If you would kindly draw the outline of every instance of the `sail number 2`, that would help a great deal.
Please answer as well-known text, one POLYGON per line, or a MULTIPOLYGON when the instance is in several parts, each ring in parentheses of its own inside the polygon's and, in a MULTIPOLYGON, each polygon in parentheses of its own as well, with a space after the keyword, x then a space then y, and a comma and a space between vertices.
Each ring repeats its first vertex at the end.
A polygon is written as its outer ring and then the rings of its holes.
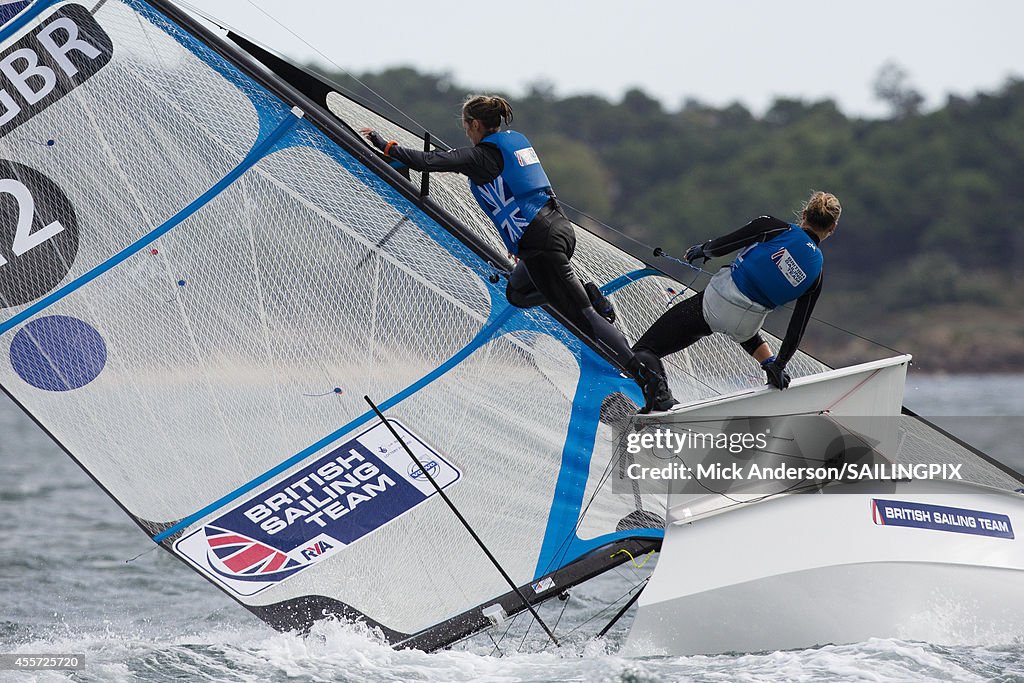
MULTIPOLYGON (((50 239, 64 230, 64 226, 59 221, 55 220, 38 230, 32 233, 32 223, 35 212, 35 203, 29 188, 22 183, 14 179, 6 178, 0 180, 0 194, 8 194, 14 197, 18 205, 17 222, 11 249, 15 256, 20 256, 50 239)), ((9 262, 0 253, 0 268, 9 262)))

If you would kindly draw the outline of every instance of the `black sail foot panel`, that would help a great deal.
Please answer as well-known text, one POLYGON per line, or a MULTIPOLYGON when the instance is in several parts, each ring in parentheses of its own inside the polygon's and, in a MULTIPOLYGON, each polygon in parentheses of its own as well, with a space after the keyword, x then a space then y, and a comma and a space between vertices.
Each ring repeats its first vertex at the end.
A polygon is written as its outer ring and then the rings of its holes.
MULTIPOLYGON (((308 633, 315 622, 329 618, 363 622, 372 628, 379 630, 388 643, 397 648, 430 651, 441 649, 487 628, 492 623, 483 613, 483 608, 498 603, 509 617, 527 610, 527 605, 512 590, 487 602, 428 629, 412 634, 403 633, 372 620, 361 612, 334 599, 322 596, 306 596, 264 606, 245 605, 254 615, 280 631, 308 633)), ((595 550, 564 567, 520 588, 530 605, 536 605, 559 595, 567 589, 586 581, 614 567, 661 548, 661 539, 632 538, 618 541, 595 550), (544 585, 543 589, 535 591, 532 586, 544 585)))
POLYGON ((284 632, 297 631, 303 634, 307 634, 315 622, 325 619, 336 619, 344 621, 362 621, 372 628, 379 630, 387 642, 394 644, 408 639, 410 635, 389 628, 371 619, 361 612, 333 598, 317 595, 310 595, 264 606, 252 605, 245 605, 253 614, 277 630, 284 632))

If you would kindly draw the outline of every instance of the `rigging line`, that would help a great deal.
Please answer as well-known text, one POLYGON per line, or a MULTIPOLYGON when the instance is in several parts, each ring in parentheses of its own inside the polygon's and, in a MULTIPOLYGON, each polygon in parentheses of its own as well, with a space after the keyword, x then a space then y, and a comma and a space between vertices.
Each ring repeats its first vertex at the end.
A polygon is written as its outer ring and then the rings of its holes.
MULTIPOLYGON (((167 67, 163 62, 163 60, 153 41, 150 30, 147 30, 147 28, 140 13, 136 12, 135 15, 140 31, 144 35, 149 46, 150 52, 156 59, 160 67, 165 72, 169 71, 167 67)), ((95 8, 99 10, 99 5, 95 8)))
POLYGON ((609 622, 597 635, 598 638, 604 637, 614 625, 628 610, 639 598, 649 580, 649 576, 640 588, 609 622))
POLYGON ((498 646, 498 642, 496 642, 490 632, 490 628, 484 631, 484 632, 488 637, 494 645, 494 650, 493 648, 489 656, 493 656, 494 652, 498 652, 500 656, 504 657, 504 652, 500 650, 498 646))
POLYGON ((805 488, 808 490, 820 489, 823 484, 809 483, 803 486, 804 482, 798 481, 791 485, 779 491, 772 492, 747 500, 742 500, 734 498, 723 492, 713 490, 705 485, 699 480, 694 480, 703 488, 711 494, 718 495, 730 501, 731 505, 724 505, 719 508, 715 508, 714 511, 718 511, 730 508, 739 505, 747 505, 761 502, 775 496, 779 496, 801 491, 805 488))
MULTIPOLYGON (((581 504, 581 509, 573 529, 566 533, 553 555, 546 568, 546 572, 551 571, 552 566, 563 561, 571 548, 573 536, 578 536, 578 532, 582 525, 590 508, 595 501, 597 496, 603 489, 612 475, 612 471, 617 463, 617 458, 610 457, 605 469, 599 478, 594 490, 585 505, 581 504)), ((634 527, 638 530, 646 527, 634 527)), ((643 537, 650 541, 648 537, 643 537)))
POLYGON ((552 567, 562 563, 572 544, 571 539, 576 536, 590 507, 603 487, 604 483, 610 475, 614 464, 615 458, 610 458, 608 463, 586 505, 582 505, 576 522, 572 530, 568 531, 555 551, 552 555, 551 559, 545 569, 545 573, 552 571, 552 567))
MULTIPOLYGON (((514 625, 522 614, 526 612, 518 612, 514 617, 510 619, 508 624, 501 637, 500 637, 495 645, 496 650, 507 636, 514 625)), ((473 636, 472 635, 465 637, 467 639, 473 636)), ((491 654, 493 655, 493 650, 491 654)))
POLYGON ((650 579, 646 578, 645 579, 633 586, 623 594, 596 613, 588 619, 564 634, 563 638, 567 637, 598 617, 610 609, 621 600, 635 591, 639 587, 646 583, 650 579))
POLYGON ((828 415, 833 408, 857 391, 881 372, 881 369, 876 369, 852 388, 823 409, 821 410, 822 414, 828 415))
MULTIPOLYGON (((581 503, 581 508, 576 522, 572 530, 566 533, 545 570, 550 571, 556 560, 560 563, 565 557, 571 546, 571 539, 577 534, 583 523, 590 508, 612 475, 612 471, 618 463, 616 458, 610 457, 604 470, 598 480, 593 492, 585 504, 581 503)), ((621 447, 628 435, 624 429, 619 440, 619 446, 621 447)))
POLYGON ((653 554, 653 550, 651 551, 645 556, 643 561, 638 564, 637 563, 636 559, 629 551, 624 549, 621 549, 615 553, 614 553, 612 557, 620 553, 624 553, 629 557, 631 561, 633 566, 638 569, 643 567, 653 554))
POLYGON ((521 640, 517 649, 517 653, 521 653, 525 644, 527 638, 533 626, 533 621, 529 622, 521 640))
POLYGON ((556 630, 566 609, 566 608, 571 597, 571 594, 566 591, 562 591, 564 592, 557 597, 563 602, 563 606, 555 623, 552 630, 556 630), (564 595, 564 599, 561 597, 564 595))
POLYGON ((408 114, 346 69, 340 66, 329 57, 280 21, 252 0, 246 0, 253 7, 305 45, 341 72, 347 75, 384 103, 392 108, 420 130, 426 131, 425 127, 408 114))
POLYGON ((149 549, 140 553, 133 557, 126 560, 125 561, 126 564, 129 564, 142 557, 157 549, 160 546, 152 545, 149 549))
POLYGON ((386 426, 434 488, 440 497, 455 515, 498 571, 520 599, 556 646, 560 646, 558 640, 547 626, 519 588, 507 573, 458 509, 413 452, 391 423, 368 396, 363 397, 376 415, 386 426))
POLYGON ((626 574, 620 569, 621 565, 618 567, 614 567, 610 570, 613 572, 621 579, 625 582, 633 581, 637 579, 637 575, 634 569, 634 574, 631 576, 626 574))
MULTIPOLYGON (((476 631, 463 636, 451 642, 445 649, 449 649, 453 646, 464 642, 482 634, 488 635, 495 647, 499 646, 519 617, 526 613, 525 610, 517 613, 507 621, 508 624, 502 636, 495 642, 491 633, 496 628, 497 624, 487 627, 480 631, 476 631)), ((495 650, 492 650, 488 656, 493 656, 495 650)), ((503 657, 505 653, 501 653, 503 657)))
MULTIPOLYGON (((815 416, 822 415, 824 411, 820 410, 810 410, 785 413, 774 413, 769 416, 746 416, 738 418, 729 418, 709 416, 710 417, 696 417, 688 419, 674 416, 673 423, 690 424, 712 424, 721 423, 731 419, 744 419, 759 420, 771 418, 815 416)), ((718 398, 722 398, 722 395, 708 400, 692 406, 693 407, 701 406, 718 398)), ((654 419, 641 421, 644 426, 648 426, 657 421, 654 419)), ((746 397, 746 392, 739 395, 746 397)), ((767 385, 761 385, 761 388, 767 385)))
POLYGON ((372 248, 368 249, 366 253, 354 267, 355 270, 359 270, 369 259, 395 235, 402 225, 411 220, 409 214, 405 214, 372 248))
MULTIPOLYGON (((722 395, 721 391, 716 387, 702 380, 695 374, 690 372, 682 367, 678 361, 673 359, 668 359, 667 364, 673 367, 682 375, 688 378, 710 390, 718 396, 722 395)), ((664 357, 661 361, 665 362, 664 357)), ((685 348, 683 351, 687 351, 685 348)))

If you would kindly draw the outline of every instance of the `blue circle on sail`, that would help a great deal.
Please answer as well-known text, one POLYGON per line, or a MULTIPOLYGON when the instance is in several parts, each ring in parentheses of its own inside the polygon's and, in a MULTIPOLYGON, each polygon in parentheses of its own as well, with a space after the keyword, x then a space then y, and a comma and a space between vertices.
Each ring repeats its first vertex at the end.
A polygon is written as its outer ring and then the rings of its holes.
POLYGON ((15 335, 10 348, 10 358, 13 369, 25 382, 39 389, 50 391, 67 391, 79 388, 93 381, 104 368, 107 358, 106 346, 99 332, 87 323, 74 317, 56 315, 35 319, 27 324, 15 335))

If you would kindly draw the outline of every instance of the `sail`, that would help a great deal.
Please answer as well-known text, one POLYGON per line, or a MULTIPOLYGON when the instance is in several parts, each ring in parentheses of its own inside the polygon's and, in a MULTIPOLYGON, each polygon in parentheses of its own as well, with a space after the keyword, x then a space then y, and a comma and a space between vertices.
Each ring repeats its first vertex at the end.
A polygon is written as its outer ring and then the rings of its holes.
POLYGON ((396 642, 436 647, 488 623, 480 607, 500 601, 510 613, 522 609, 498 574, 366 406, 363 395, 374 398, 513 578, 536 600, 624 560, 598 548, 642 548, 635 539, 658 539, 660 528, 616 528, 633 504, 587 506, 602 400, 615 392, 640 399, 634 384, 547 311, 512 309, 492 276, 501 254, 434 203, 424 201, 329 114, 165 3, 111 0, 86 5, 40 0, 0 29, 2 48, 0 291, 0 385, 160 544, 257 615, 281 627, 301 626, 329 614, 364 617, 396 642), (589 532, 576 532, 585 509, 601 510, 606 522, 589 532))

